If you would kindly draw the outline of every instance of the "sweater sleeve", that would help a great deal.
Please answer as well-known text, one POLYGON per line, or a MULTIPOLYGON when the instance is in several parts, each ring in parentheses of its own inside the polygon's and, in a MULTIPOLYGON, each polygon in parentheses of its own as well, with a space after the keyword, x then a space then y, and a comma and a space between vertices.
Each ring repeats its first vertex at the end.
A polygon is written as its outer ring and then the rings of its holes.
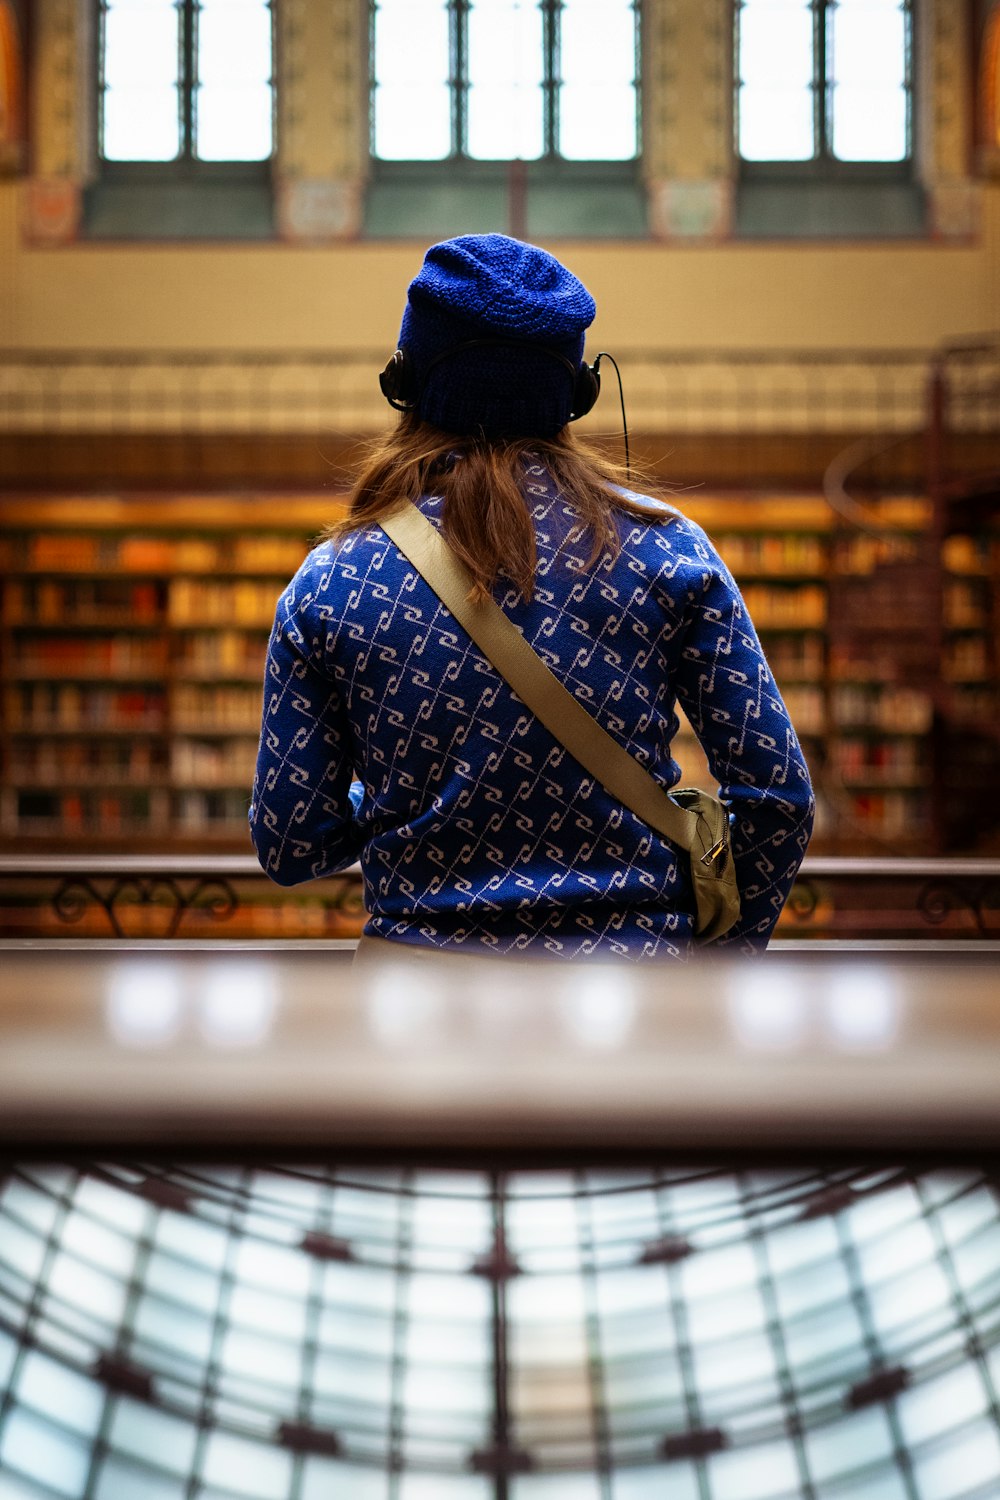
POLYGON ((364 839, 357 813, 362 788, 351 785, 354 761, 353 738, 336 682, 324 668, 321 628, 312 617, 308 559, 279 601, 267 652, 261 732, 249 818, 251 837, 263 870, 277 883, 286 887, 340 870, 357 859, 364 839))
POLYGON ((702 533, 704 567, 701 597, 696 593, 676 686, 678 699, 706 753, 708 764, 731 814, 735 868, 741 897, 741 915, 737 924, 711 947, 750 954, 764 950, 786 900, 811 836, 815 807, 809 772, 796 735, 739 590, 721 558, 702 533))

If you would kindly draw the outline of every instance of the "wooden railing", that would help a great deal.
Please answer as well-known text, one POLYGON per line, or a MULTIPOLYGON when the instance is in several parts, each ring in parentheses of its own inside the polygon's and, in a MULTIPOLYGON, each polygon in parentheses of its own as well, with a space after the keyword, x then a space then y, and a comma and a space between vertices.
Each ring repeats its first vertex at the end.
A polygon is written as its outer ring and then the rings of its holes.
MULTIPOLYGON (((360 867, 290 889, 273 886, 251 855, 96 855, 0 856, 0 937, 15 939, 220 939, 354 942, 365 920, 360 867)), ((1000 941, 1000 859, 872 859, 815 856, 806 858, 776 933, 777 941, 1000 941)))

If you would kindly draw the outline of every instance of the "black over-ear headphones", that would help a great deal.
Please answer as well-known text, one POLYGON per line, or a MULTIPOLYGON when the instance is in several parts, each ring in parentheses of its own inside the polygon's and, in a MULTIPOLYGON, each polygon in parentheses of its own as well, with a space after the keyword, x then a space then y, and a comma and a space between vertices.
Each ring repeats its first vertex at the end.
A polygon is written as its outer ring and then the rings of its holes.
MULTIPOLYGON (((600 392, 599 357, 592 367, 584 362, 577 367, 567 357, 542 345, 527 345, 521 341, 490 338, 462 342, 431 360, 424 373, 424 379, 438 363, 466 350, 487 347, 511 347, 541 352, 558 361, 566 368, 574 382, 570 420, 575 420, 585 415, 593 408, 600 392)), ((420 396, 420 382, 411 360, 405 349, 397 348, 379 377, 380 388, 391 406, 401 412, 414 411, 420 396)))

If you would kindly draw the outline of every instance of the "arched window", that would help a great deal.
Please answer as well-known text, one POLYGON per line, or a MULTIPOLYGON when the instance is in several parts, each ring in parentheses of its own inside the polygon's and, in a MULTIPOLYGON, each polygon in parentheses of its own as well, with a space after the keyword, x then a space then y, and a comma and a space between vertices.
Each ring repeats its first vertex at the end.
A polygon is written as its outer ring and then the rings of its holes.
POLYGON ((560 159, 566 161, 629 161, 639 154, 636 0, 372 0, 372 153, 384 161, 463 159, 481 161, 560 159))
POLYGON ((272 9, 270 0, 100 0, 98 154, 103 162, 183 163, 262 162, 271 157, 273 140, 272 57, 272 9))
POLYGON ((736 0, 736 134, 738 154, 744 163, 783 162, 835 170, 842 164, 907 162, 912 154, 912 0, 736 0))

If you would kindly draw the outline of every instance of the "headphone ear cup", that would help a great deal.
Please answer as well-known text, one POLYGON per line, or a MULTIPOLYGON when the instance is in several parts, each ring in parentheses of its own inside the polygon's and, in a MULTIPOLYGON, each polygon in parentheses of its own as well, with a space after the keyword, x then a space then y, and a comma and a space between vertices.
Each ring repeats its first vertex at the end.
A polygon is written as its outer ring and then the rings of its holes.
POLYGON ((577 372, 574 389, 572 411, 570 420, 576 420, 589 413, 597 401, 600 391, 600 374, 596 364, 591 366, 583 362, 577 372))
POLYGON ((419 392, 415 372, 405 350, 398 347, 379 376, 380 389, 388 402, 394 409, 403 412, 413 411, 416 406, 419 392))

